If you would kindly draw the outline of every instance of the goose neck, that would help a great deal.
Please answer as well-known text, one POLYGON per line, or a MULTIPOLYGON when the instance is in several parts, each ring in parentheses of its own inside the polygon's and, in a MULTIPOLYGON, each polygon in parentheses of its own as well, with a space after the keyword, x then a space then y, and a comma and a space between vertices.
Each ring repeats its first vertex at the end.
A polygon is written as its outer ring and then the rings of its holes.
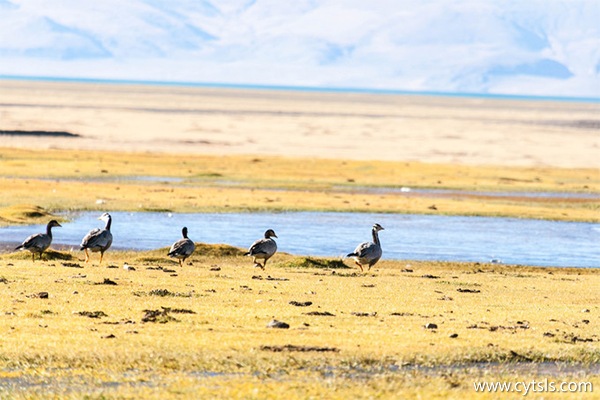
POLYGON ((373 228, 372 231, 373 242, 378 246, 380 246, 380 241, 379 239, 377 230, 373 228))

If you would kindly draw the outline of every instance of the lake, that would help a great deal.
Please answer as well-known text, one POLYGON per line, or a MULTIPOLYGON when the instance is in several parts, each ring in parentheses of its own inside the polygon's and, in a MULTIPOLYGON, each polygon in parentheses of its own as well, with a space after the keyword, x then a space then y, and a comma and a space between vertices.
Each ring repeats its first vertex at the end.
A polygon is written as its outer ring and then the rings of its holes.
MULTIPOLYGON (((592 223, 550 221, 508 218, 323 212, 255 213, 222 213, 198 214, 114 212, 112 230, 114 236, 113 247, 117 249, 129 249, 146 250, 169 246, 181 237, 181 228, 187 225, 192 241, 208 243, 223 243, 246 248, 270 227, 277 233, 279 250, 293 254, 329 257, 341 257, 353 251, 357 244, 371 239, 371 227, 376 221, 386 229, 380 233, 384 259, 489 262, 538 266, 583 267, 600 268, 600 224, 592 223)), ((63 224, 63 228, 55 228, 53 245, 77 248, 82 238, 90 229, 104 226, 97 218, 101 213, 95 211, 66 215, 73 221, 63 224)), ((38 225, 0 228, 0 242, 16 246, 30 234, 44 231, 45 227, 38 225)))

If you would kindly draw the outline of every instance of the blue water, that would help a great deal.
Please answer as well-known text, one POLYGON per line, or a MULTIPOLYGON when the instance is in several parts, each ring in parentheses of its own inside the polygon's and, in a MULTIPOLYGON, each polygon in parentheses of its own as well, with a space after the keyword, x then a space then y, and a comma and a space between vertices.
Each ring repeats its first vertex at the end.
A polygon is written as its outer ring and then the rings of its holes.
POLYGON ((38 76, 28 76, 0 75, 0 80, 16 80, 83 83, 106 84, 140 85, 186 87, 193 87, 239 89, 258 90, 290 91, 313 92, 348 93, 356 93, 394 95, 409 95, 469 98, 479 98, 509 100, 561 101, 572 102, 587 102, 596 103, 600 102, 600 97, 570 97, 500 94, 481 93, 459 92, 413 91, 389 89, 365 88, 323 87, 279 85, 241 84, 198 82, 147 80, 105 79, 38 76))
MULTIPOLYGON (((313 212, 220 214, 190 214, 113 212, 113 231, 114 238, 113 247, 121 249, 154 249, 168 246, 180 238, 182 226, 187 226, 191 240, 207 243, 224 243, 245 248, 270 228, 275 230, 280 251, 301 255, 341 257, 352 251, 358 243, 371 239, 370 228, 376 221, 386 228, 380 234, 385 259, 490 262, 539 266, 585 267, 600 268, 600 224, 504 218, 388 214, 313 212)), ((83 236, 91 229, 104 225, 97 218, 100 214, 87 212, 68 216, 74 220, 54 230, 54 245, 78 246, 83 236)), ((17 244, 30 234, 43 231, 45 226, 17 226, 0 228, 0 242, 17 244)))

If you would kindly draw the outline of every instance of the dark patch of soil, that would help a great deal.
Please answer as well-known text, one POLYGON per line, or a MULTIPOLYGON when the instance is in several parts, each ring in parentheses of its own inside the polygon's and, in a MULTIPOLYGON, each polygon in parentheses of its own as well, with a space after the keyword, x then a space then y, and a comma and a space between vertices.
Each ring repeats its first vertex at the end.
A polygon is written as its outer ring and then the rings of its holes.
POLYGON ((277 352, 335 352, 339 352, 340 350, 334 347, 305 346, 292 345, 288 345, 290 344, 282 346, 272 346, 264 345, 260 347, 260 350, 266 351, 277 352))
POLYGON ((70 137, 75 138, 82 137, 78 134, 76 134, 65 131, 39 131, 35 130, 31 131, 25 130, 0 130, 0 135, 15 136, 32 136, 41 137, 39 136, 48 137, 70 137))

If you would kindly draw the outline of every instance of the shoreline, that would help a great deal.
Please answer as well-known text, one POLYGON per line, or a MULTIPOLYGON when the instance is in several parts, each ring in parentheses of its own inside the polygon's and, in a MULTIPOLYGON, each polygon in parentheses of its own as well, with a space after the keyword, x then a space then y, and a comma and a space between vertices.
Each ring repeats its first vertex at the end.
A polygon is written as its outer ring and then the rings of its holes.
POLYGON ((355 94, 368 94, 437 97, 507 100, 540 101, 565 102, 600 103, 600 97, 575 97, 507 94, 497 93, 455 92, 415 91, 396 89, 386 89, 351 87, 346 88, 342 87, 295 86, 277 85, 249 84, 237 84, 202 82, 180 81, 142 80, 87 78, 56 77, 44 76, 30 76, 0 75, 0 80, 13 81, 40 82, 98 84, 144 86, 205 88, 216 89, 262 90, 271 91, 302 92, 327 93, 342 94, 346 93, 355 94))

